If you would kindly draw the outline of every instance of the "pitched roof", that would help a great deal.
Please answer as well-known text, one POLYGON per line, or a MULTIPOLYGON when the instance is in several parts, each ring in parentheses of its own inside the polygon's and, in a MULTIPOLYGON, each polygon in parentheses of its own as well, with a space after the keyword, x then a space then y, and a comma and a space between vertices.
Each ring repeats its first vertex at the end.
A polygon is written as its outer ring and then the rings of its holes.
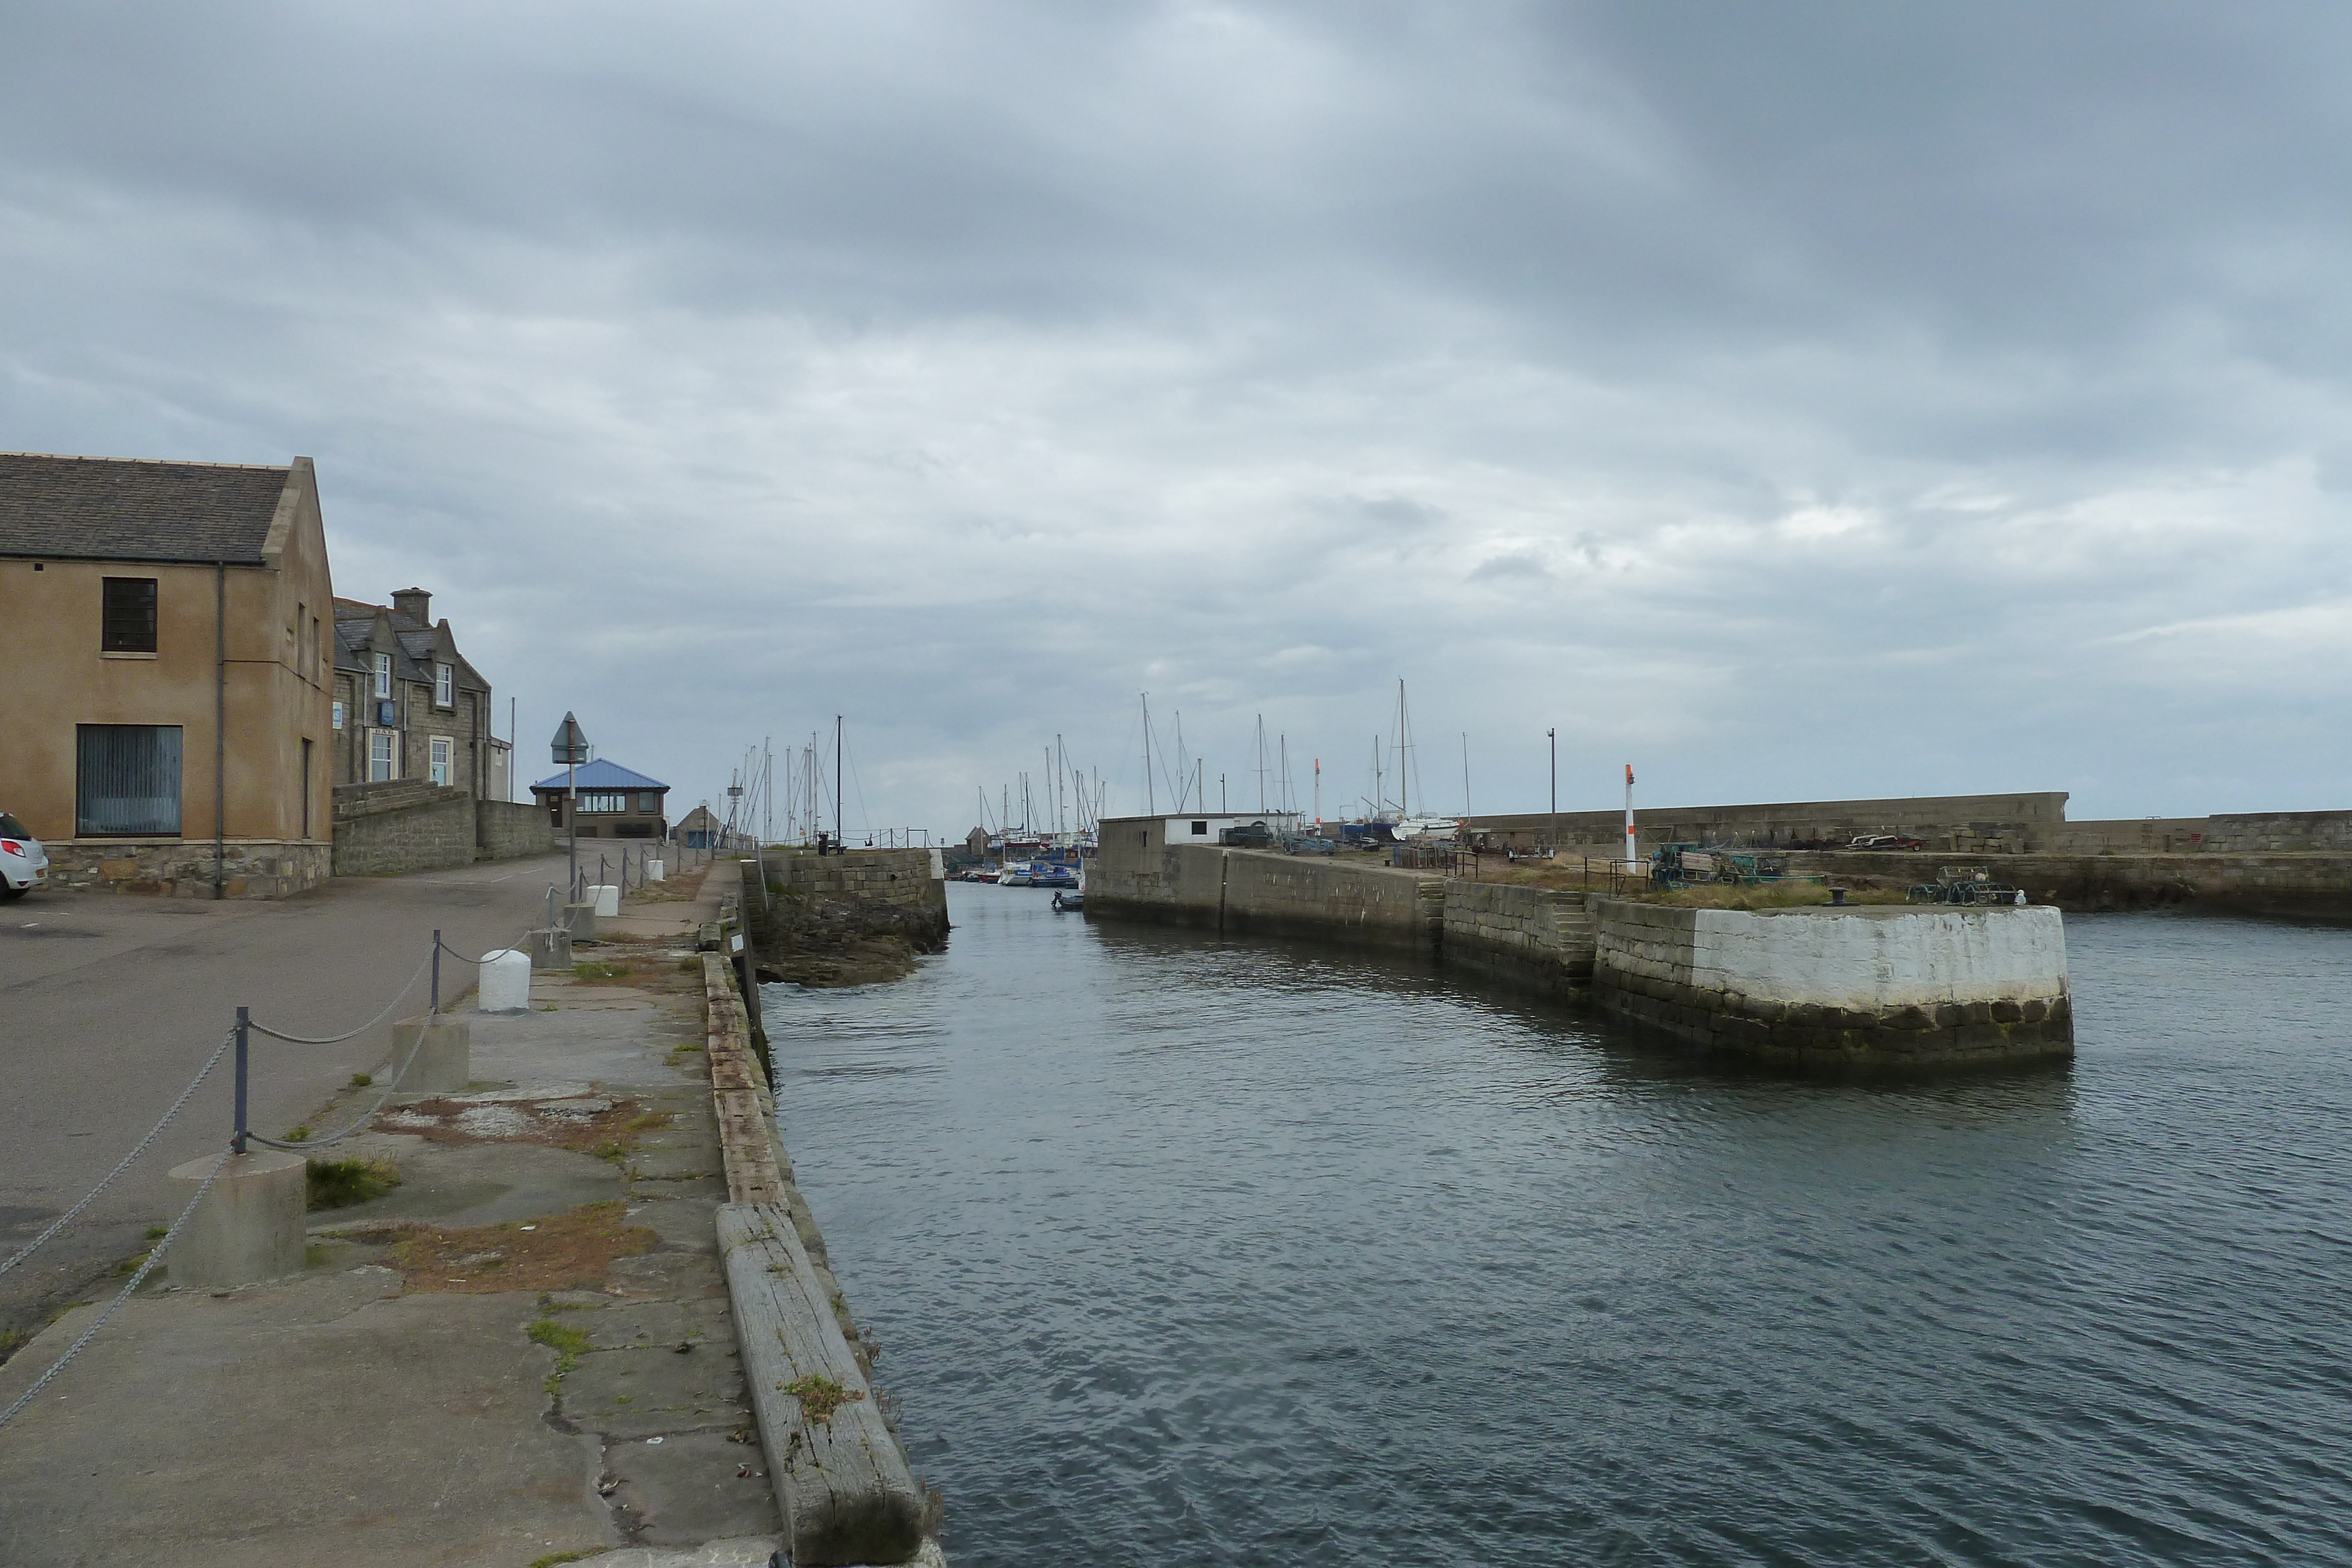
MULTIPOLYGON (((434 679, 432 666, 436 661, 437 629, 425 626, 397 609, 340 597, 333 601, 339 647, 349 652, 350 664, 339 653, 337 668, 363 670, 369 667, 361 654, 369 650, 376 618, 384 618, 393 634, 395 674, 401 679, 428 682, 434 679)), ((492 688, 461 653, 453 653, 456 684, 461 688, 487 692, 492 688)))
MULTIPOLYGON (((667 789, 669 786, 600 758, 578 768, 578 786, 582 789, 667 789)), ((535 790, 562 790, 570 782, 567 773, 561 772, 530 787, 535 790)))
POLYGON ((57 559, 143 560, 262 565, 265 544, 290 468, 0 453, 0 555, 57 559))

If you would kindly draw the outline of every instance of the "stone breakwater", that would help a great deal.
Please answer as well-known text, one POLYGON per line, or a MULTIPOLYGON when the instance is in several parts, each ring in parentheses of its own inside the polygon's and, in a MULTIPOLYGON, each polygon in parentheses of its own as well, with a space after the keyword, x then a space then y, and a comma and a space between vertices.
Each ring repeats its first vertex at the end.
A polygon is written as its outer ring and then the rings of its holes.
POLYGON ((1604 1009, 1691 1041, 1767 1060, 1806 1064, 1913 1064, 2070 1057, 2074 1036, 2062 915, 2050 907, 1817 907, 1754 912, 1677 907, 1595 900, 1594 1000, 1604 1009))

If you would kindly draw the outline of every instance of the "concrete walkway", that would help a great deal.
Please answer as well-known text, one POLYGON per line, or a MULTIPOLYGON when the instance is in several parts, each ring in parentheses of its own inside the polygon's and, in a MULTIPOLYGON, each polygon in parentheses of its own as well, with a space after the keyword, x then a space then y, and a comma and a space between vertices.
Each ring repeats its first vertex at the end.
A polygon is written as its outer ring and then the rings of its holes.
MULTIPOLYGON (((239 1004, 291 1033, 326 1037, 364 1021, 416 976, 394 1018, 425 1010, 428 980, 416 974, 436 927, 458 951, 477 955, 543 921, 547 890, 565 875, 560 858, 491 862, 394 877, 341 877, 288 900, 210 902, 93 892, 37 892, 0 909, 0 1077, 12 1114, 0 1145, 0 1258, 15 1252, 94 1186, 152 1128, 223 1038, 239 1004)), ((88 1293, 121 1259, 142 1250, 145 1228, 172 1207, 163 1172, 220 1147, 231 1124, 229 1064, 225 1061, 147 1155, 91 1209, 26 1264, 0 1278, 0 1348, 11 1332, 36 1326, 54 1304, 88 1293)), ((272 1134, 298 1123, 348 1078, 385 1060, 394 1018, 341 1044, 306 1047, 257 1038, 253 1049, 252 1125, 272 1134)), ((453 993, 471 981, 448 965, 453 993)))
MULTIPOLYGON (((778 1528, 766 1462, 751 1424, 712 1228, 720 1184, 690 930, 717 914, 717 887, 705 896, 632 901, 627 940, 580 954, 623 973, 536 976, 530 1012, 471 1019, 474 1082, 465 1094, 399 1102, 332 1154, 393 1161, 402 1183, 370 1203, 313 1213, 309 1270, 294 1280, 226 1293, 150 1285, 0 1437, 0 1561, 19 1568, 159 1561, 197 1568, 257 1563, 520 1568, 572 1552, 615 1567, 766 1563, 778 1528)), ((73 1310, 0 1368, 0 1407, 48 1367, 94 1312, 73 1310)))

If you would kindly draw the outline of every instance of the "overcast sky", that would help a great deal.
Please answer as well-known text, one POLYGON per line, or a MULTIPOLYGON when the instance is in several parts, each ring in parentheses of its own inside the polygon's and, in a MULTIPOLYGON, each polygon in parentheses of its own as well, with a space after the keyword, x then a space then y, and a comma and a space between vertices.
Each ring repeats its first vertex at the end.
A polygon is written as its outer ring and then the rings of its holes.
POLYGON ((712 797, 746 746, 848 720, 851 826, 961 831, 1055 741, 1140 809, 1139 701, 1255 805, 1254 718, 1325 767, 1327 816, 1360 796, 1404 678, 1420 749, 1417 804, 1459 808, 1465 732, 1475 808, 1542 810, 1548 727, 1559 727, 1562 807, 1611 805, 1628 759, 1656 804, 2063 788, 2075 818, 2351 806, 2352 12, 2318 5, 1496 4, 664 4, 5 5, 0 53, 0 447, 318 466, 339 594, 423 585, 520 719, 529 777, 566 706, 611 758, 712 797))

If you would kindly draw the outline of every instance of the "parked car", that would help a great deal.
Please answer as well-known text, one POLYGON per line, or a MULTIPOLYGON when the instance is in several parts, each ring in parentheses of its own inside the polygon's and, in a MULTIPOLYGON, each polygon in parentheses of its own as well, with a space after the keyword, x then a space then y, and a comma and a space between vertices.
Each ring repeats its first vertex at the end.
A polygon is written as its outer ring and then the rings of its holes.
POLYGON ((0 810, 0 900, 13 900, 45 883, 49 862, 44 845, 10 814, 0 810))
POLYGON ((1854 838, 1847 847, 1852 850, 1889 851, 1914 851, 1925 848, 1924 841, 1898 834, 1885 833, 1861 835, 1854 838))
POLYGON ((1234 826, 1222 830, 1218 836, 1218 842, 1223 846, 1264 849, 1273 848, 1276 836, 1264 821, 1234 826))

